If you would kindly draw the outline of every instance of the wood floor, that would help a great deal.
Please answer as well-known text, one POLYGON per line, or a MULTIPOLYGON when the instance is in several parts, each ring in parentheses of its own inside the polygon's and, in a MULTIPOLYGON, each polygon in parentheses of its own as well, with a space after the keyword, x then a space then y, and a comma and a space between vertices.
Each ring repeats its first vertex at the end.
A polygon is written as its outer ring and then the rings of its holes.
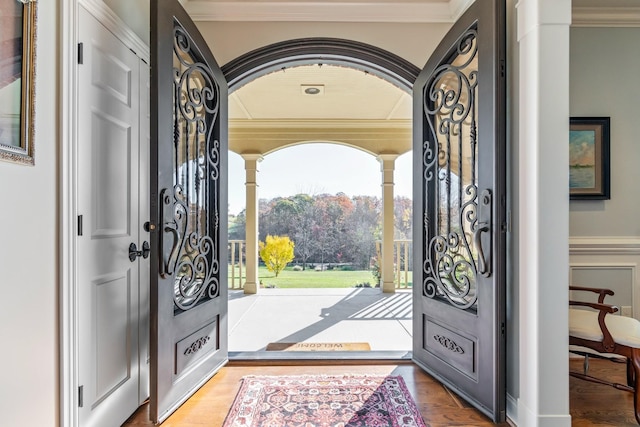
MULTIPOLYGON (((163 427, 192 426, 217 427, 221 426, 239 387, 239 380, 245 375, 339 374, 344 373, 402 375, 427 425, 431 427, 466 426, 484 427, 496 425, 412 363, 388 364, 326 364, 293 366, 289 365, 274 366, 273 364, 263 366, 233 362, 218 373, 178 410, 162 424, 163 427)), ((593 426, 637 426, 633 412, 632 394, 612 388, 571 378, 570 383, 570 400, 572 420, 572 426, 582 427, 593 426)), ((625 366, 603 361, 592 361, 590 372, 615 377, 616 381, 625 382, 625 366)), ((148 416, 148 405, 143 405, 124 425, 129 427, 152 426, 148 416)), ((581 361, 571 361, 571 368, 579 370, 581 366, 581 361)), ((497 426, 509 426, 506 422, 497 426)))
MULTIPOLYGON (((573 427, 604 427, 609 426, 614 427, 638 427, 634 414, 633 405, 633 393, 621 391, 609 386, 594 383, 570 377, 570 409, 573 427)), ((591 358, 590 363, 589 374, 615 382, 626 384, 626 365, 603 360, 595 360, 591 358)), ((570 369, 581 373, 583 364, 581 360, 570 360, 570 369)))

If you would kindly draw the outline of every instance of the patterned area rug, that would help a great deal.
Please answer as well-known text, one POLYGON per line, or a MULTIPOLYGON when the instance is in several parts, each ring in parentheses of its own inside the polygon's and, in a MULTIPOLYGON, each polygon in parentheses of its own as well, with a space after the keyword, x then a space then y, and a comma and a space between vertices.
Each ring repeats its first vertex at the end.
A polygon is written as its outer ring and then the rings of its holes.
POLYGON ((426 427, 424 422, 401 376, 327 375, 303 376, 247 376, 242 379, 242 384, 223 426, 228 427, 396 427, 426 427))

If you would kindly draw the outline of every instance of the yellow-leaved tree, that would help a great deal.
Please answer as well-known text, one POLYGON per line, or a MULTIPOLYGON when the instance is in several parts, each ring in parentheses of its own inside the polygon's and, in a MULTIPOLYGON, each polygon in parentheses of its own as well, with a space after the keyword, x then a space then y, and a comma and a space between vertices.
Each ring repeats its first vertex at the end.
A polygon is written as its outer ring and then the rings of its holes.
POLYGON ((265 242, 259 241, 259 254, 269 271, 274 273, 277 278, 279 274, 286 266, 290 262, 294 259, 294 243, 286 236, 275 236, 267 235, 265 242))

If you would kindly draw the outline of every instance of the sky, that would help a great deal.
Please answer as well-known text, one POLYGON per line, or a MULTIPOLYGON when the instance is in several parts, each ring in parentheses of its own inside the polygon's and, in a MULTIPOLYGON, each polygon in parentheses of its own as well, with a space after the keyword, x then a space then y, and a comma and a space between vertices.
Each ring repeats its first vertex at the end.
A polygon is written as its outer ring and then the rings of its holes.
MULTIPOLYGON (((349 196, 366 195, 382 197, 380 164, 374 156, 363 151, 342 145, 323 143, 309 143, 286 148, 267 155, 258 165, 258 197, 262 199, 271 199, 278 196, 284 197, 302 193, 313 195, 325 193, 332 194, 343 192, 349 196)), ((245 180, 244 161, 239 154, 229 152, 229 213, 235 215, 245 208, 245 180)), ((396 161, 394 195, 412 198, 412 151, 401 156, 396 161)))

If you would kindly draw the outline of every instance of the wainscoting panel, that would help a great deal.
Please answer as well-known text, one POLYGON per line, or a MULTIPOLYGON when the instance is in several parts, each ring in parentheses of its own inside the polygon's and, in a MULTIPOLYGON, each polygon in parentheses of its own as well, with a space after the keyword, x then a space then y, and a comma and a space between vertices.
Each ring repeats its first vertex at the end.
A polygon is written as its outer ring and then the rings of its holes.
MULTIPOLYGON (((640 320, 640 267, 640 238, 630 237, 571 237, 570 242, 570 284, 591 287, 603 287, 611 289, 615 292, 615 296, 608 296, 605 301, 620 308, 619 314, 634 317, 640 320)), ((577 298, 576 292, 570 292, 570 298, 577 298)), ((596 301, 595 293, 589 300, 596 301)), ((582 300, 586 295, 582 293, 582 300)))

